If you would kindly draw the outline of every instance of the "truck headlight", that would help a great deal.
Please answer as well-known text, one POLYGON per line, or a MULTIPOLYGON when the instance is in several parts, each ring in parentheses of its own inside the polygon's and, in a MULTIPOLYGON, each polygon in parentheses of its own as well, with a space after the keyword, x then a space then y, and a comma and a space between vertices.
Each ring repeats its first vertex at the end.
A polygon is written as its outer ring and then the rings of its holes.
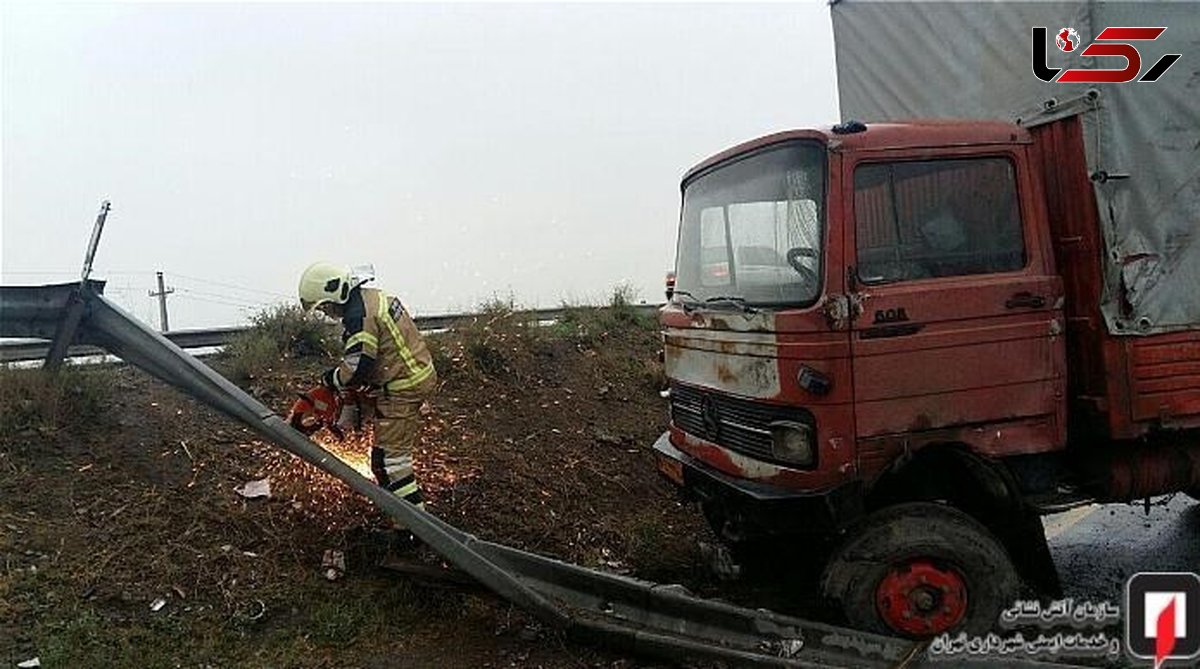
POLYGON ((772 437, 772 449, 774 458, 781 461, 802 466, 812 466, 815 462, 815 430, 807 424, 791 421, 775 421, 768 424, 772 437))

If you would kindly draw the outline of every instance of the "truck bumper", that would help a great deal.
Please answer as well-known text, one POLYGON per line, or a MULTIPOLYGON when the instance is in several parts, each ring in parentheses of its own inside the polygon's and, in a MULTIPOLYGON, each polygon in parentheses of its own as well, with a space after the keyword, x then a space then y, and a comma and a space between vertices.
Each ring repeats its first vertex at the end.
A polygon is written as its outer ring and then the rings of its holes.
POLYGON ((675 447, 669 440, 669 433, 663 433, 653 445, 657 469, 688 498, 700 501, 710 519, 716 514, 725 520, 727 539, 746 539, 764 536, 795 534, 831 534, 837 532, 862 514, 862 495, 857 483, 847 484, 831 490, 818 492, 797 491, 730 476, 711 467, 675 447), (729 536, 729 528, 734 528, 734 537, 729 536))

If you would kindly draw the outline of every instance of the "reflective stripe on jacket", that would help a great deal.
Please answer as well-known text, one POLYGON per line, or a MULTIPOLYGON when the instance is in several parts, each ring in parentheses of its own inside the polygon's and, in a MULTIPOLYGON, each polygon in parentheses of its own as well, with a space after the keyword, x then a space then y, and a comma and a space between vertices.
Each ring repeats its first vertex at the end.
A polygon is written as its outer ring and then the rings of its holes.
POLYGON ((334 376, 335 385, 339 387, 382 386, 393 392, 414 387, 432 377, 434 370, 431 355, 418 329, 398 298, 374 288, 359 287, 352 291, 343 315, 344 341, 343 359, 334 376))

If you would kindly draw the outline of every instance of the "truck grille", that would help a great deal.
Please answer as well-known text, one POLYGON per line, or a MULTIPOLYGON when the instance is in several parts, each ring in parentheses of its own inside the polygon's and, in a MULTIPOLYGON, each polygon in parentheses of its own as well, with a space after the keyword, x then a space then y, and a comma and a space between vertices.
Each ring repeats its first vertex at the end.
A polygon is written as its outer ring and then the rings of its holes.
POLYGON ((678 384, 672 384, 670 398, 672 423, 687 433, 759 460, 775 461, 772 455, 772 440, 769 424, 775 421, 792 421, 811 425, 813 421, 811 414, 802 408, 767 404, 757 401, 743 399, 678 384))

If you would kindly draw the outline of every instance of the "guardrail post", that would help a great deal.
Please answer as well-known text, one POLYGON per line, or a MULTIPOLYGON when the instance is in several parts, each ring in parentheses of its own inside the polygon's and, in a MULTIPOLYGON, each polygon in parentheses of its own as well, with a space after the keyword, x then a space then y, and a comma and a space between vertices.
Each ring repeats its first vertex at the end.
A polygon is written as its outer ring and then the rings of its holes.
POLYGON ((75 337, 80 322, 86 310, 87 304, 81 292, 87 289, 82 281, 80 286, 71 293, 65 314, 56 331, 55 336, 43 364, 43 369, 55 374, 61 366, 75 337))

